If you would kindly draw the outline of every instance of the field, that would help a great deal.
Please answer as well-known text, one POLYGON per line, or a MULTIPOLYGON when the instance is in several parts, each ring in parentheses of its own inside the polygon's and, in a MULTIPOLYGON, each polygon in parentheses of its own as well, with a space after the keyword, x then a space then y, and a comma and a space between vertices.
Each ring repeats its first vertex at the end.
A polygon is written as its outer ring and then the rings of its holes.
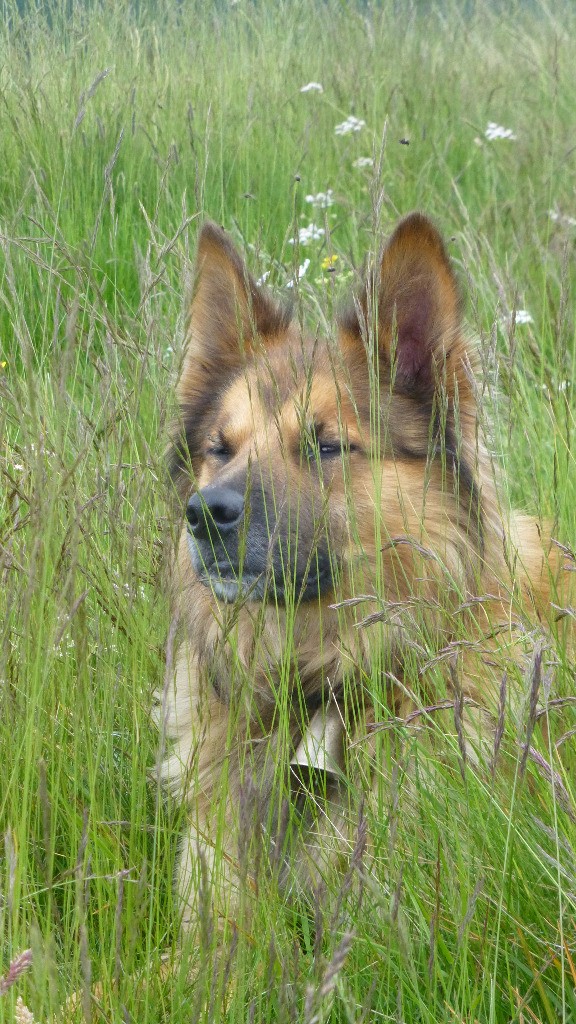
POLYGON ((161 584, 163 564, 177 531, 164 460, 192 280, 196 231, 206 215, 227 227, 257 275, 279 290, 291 288, 306 319, 327 326, 354 273, 403 213, 417 207, 431 214, 447 238, 467 298, 466 317, 479 342, 489 381, 485 404, 495 456, 507 476, 502 500, 552 520, 554 536, 574 551, 576 532, 576 353, 575 336, 576 150, 574 144, 576 12, 573 3, 343 2, 93 2, 61 1, 47 6, 4 3, 0 39, 0 953, 0 1020, 33 1021, 248 1021, 567 1024, 576 1019, 576 695, 574 666, 546 640, 549 671, 540 682, 541 718, 529 737, 534 715, 506 722, 507 764, 492 778, 462 766, 457 745, 448 748, 438 766, 441 782, 410 812, 398 792, 390 792, 383 817, 367 821, 376 868, 363 869, 361 821, 356 858, 315 897, 315 918, 286 902, 262 877, 250 930, 239 930, 220 956, 209 906, 183 958, 178 954, 172 879, 182 812, 165 799, 154 778, 161 745, 150 715, 154 690, 163 683, 170 614, 161 584), (535 752, 523 770, 521 745, 528 740, 535 752))

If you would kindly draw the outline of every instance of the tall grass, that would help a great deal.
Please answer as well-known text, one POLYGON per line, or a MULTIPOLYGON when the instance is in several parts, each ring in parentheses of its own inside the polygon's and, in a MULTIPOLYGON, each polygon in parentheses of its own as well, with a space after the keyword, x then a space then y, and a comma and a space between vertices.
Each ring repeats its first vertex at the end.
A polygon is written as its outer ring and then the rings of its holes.
MULTIPOLYGON (((0 859, 1 1015, 12 1022, 18 995, 43 1023, 69 999, 64 1017, 71 1020, 394 1021, 565 1021, 576 1019, 576 882, 574 669, 559 651, 553 695, 569 701, 549 709, 549 737, 534 734, 543 761, 491 783, 459 768, 458 748, 437 767, 441 781, 410 811, 394 774, 380 802, 386 813, 358 823, 356 852, 337 892, 317 893, 315 914, 286 904, 263 876, 250 930, 238 934, 217 960, 209 906, 203 915, 195 986, 177 957, 172 876, 182 812, 166 803, 154 780, 159 738, 149 719, 153 690, 162 684, 169 619, 160 568, 174 535, 163 457, 181 350, 196 230, 204 215, 222 222, 246 249, 251 267, 280 289, 292 284, 311 322, 326 322, 356 267, 402 213, 420 206, 442 225, 469 297, 468 317, 501 400, 492 411, 495 451, 505 467, 510 501, 554 522, 554 533, 573 549, 576 535, 574 268, 576 188, 573 152, 576 12, 567 4, 303 3, 79 4, 73 1, 44 10, 4 3, 0 42, 0 818, 4 849, 0 859), (314 220, 326 233, 309 245, 289 245, 298 228, 314 220), (352 114, 366 123, 361 131, 337 136, 335 126, 352 114), (305 197, 333 189, 334 205, 318 210, 305 197), (487 139, 490 120, 513 130, 516 139, 487 139), (360 872, 365 829, 370 836, 373 872, 360 872), (30 947, 33 966, 21 973, 8 965, 30 947), (336 254, 335 274, 321 263, 336 254), (324 91, 300 91, 314 80, 324 91)), ((386 764, 390 739, 381 733, 379 756, 386 764)))

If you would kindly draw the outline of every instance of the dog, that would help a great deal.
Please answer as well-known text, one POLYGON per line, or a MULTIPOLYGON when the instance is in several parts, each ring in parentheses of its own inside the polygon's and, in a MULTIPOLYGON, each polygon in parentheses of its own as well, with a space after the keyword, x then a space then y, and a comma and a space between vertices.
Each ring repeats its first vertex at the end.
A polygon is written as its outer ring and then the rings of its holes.
POLYGON ((161 700, 162 729, 170 744, 162 768, 163 781, 189 809, 176 878, 185 931, 195 926, 201 890, 207 890, 220 922, 233 920, 263 867, 290 893, 312 891, 320 876, 350 854, 355 817, 350 792, 374 798, 387 769, 379 758, 377 738, 386 726, 418 727, 438 709, 462 756, 480 762, 494 755, 501 737, 495 724, 514 688, 525 693, 527 676, 566 592, 563 553, 533 518, 501 510, 493 465, 482 431, 480 407, 482 377, 477 345, 463 327, 460 289, 445 244, 431 220, 417 211, 400 221, 329 336, 303 329, 298 318, 256 283, 227 234, 210 221, 201 228, 185 356, 177 393, 181 415, 171 452, 171 470, 184 521, 171 571, 176 655, 161 700))

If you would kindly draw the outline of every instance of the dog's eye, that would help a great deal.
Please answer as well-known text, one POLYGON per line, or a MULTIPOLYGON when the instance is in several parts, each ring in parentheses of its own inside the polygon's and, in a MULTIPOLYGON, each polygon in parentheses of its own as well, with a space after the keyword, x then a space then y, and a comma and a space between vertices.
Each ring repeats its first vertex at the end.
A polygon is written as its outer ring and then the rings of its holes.
POLYGON ((225 460, 230 458, 232 454, 229 447, 221 436, 213 436, 207 438, 206 455, 221 460, 225 460))
POLYGON ((335 456, 341 456, 345 453, 350 454, 360 451, 360 447, 356 444, 344 440, 339 440, 320 442, 318 448, 321 458, 329 458, 335 456))
POLYGON ((322 440, 316 439, 312 441, 308 441, 307 448, 308 457, 310 460, 319 458, 323 460, 338 457, 342 457, 344 451, 353 449, 340 439, 328 440, 322 440))
POLYGON ((336 457, 342 458, 344 454, 359 451, 358 445, 350 441, 345 437, 336 433, 336 429, 327 429, 321 424, 310 424, 305 429, 301 443, 308 459, 312 461, 317 460, 329 460, 336 457))
POLYGON ((329 442, 319 442, 318 447, 321 457, 328 457, 342 454, 342 445, 340 441, 331 441, 329 442))

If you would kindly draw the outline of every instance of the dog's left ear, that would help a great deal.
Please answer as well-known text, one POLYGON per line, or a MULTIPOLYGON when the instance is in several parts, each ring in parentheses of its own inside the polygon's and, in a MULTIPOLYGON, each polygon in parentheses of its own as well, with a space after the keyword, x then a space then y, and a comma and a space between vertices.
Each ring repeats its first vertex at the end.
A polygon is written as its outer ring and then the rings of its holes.
POLYGON ((380 364, 389 367, 395 390, 413 394, 430 394, 441 380, 448 382, 454 371, 460 375, 462 356, 461 329, 461 305, 458 285, 441 236, 431 221, 421 213, 413 212, 399 223, 384 249, 379 266, 373 272, 349 314, 341 319, 345 343, 362 338, 369 348, 376 331, 380 364))

